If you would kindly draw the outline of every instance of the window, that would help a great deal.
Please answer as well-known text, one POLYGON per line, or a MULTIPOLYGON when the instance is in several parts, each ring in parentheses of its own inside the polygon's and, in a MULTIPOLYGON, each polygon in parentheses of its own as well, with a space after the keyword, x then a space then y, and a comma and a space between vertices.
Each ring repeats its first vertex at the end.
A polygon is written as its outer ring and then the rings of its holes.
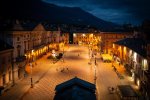
POLYGON ((2 77, 3 83, 2 81, 3 85, 5 85, 6 81, 5 77, 5 73, 2 77))
POLYGON ((3 57, 2 62, 2 64, 5 64, 5 57, 3 57))
POLYGON ((12 57, 8 56, 8 63, 11 62, 11 58, 12 57))
POLYGON ((142 65, 143 69, 142 67, 143 70, 148 70, 148 63, 146 59, 143 59, 142 61, 142 65))
POLYGON ((11 81, 11 71, 9 71, 9 81, 11 81))
POLYGON ((21 46, 19 45, 17 47, 17 51, 19 57, 21 54, 21 46))
POLYGON ((21 38, 17 37, 17 41, 20 41, 20 39, 21 38))

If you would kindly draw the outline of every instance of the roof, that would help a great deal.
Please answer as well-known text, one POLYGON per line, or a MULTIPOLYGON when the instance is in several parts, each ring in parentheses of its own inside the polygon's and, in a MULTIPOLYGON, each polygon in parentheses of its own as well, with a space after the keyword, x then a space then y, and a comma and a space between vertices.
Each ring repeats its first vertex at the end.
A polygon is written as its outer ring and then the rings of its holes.
POLYGON ((12 26, 12 30, 22 31, 23 29, 22 25, 20 24, 19 20, 16 20, 16 23, 12 26))
POLYGON ((22 22, 21 24, 25 32, 26 31, 32 31, 37 25, 37 23, 35 22, 22 22))
POLYGON ((99 33, 106 34, 128 34, 132 35, 132 32, 126 31, 103 31, 99 33))
POLYGON ((122 97, 138 97, 137 93, 136 93, 130 85, 118 85, 118 88, 122 97))
POLYGON ((13 49, 13 47, 1 40, 0 41, 0 45, 1 43, 0 50, 1 51, 8 50, 9 49, 13 49))
POLYGON ((45 31, 45 28, 44 27, 41 23, 37 25, 33 30, 34 31, 45 31))
POLYGON ((96 100, 95 89, 96 89, 94 84, 87 82, 76 77, 72 79, 60 84, 56 86, 55 91, 56 89, 56 94, 54 98, 54 100, 96 100))
POLYGON ((146 47, 146 41, 142 40, 144 39, 138 38, 126 38, 121 40, 120 40, 116 42, 114 42, 115 44, 122 45, 134 51, 140 55, 144 57, 146 57, 146 50, 145 45, 146 47))
POLYGON ((16 21, 12 20, 8 20, 10 21, 4 21, 0 23, 0 30, 3 31, 31 31, 37 26, 37 22, 32 21, 28 21, 14 20, 16 21))

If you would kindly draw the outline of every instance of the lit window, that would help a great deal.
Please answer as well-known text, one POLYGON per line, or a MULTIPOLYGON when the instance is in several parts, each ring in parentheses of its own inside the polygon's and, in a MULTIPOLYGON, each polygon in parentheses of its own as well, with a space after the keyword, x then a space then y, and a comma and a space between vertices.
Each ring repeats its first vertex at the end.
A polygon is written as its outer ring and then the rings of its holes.
POLYGON ((137 62, 137 53, 134 53, 134 61, 137 62))
POLYGON ((142 62, 143 70, 148 70, 148 63, 146 59, 145 58, 142 62))
POLYGON ((20 41, 20 39, 21 38, 17 37, 17 41, 20 41))
POLYGON ((130 58, 132 54, 132 50, 130 50, 129 52, 129 56, 130 58))

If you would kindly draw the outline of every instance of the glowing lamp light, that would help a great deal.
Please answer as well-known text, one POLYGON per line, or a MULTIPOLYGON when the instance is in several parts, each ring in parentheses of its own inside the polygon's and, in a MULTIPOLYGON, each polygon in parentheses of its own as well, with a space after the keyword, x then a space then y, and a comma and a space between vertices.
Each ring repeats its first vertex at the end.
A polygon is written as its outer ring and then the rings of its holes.
POLYGON ((113 44, 113 48, 115 48, 115 44, 113 44))
POLYGON ((74 32, 73 36, 76 37, 76 34, 74 32))
POLYGON ((144 59, 143 62, 143 69, 146 70, 148 69, 148 63, 146 59, 144 59))
POLYGON ((32 50, 32 54, 34 51, 35 50, 32 50))
POLYGON ((137 79, 137 86, 140 87, 140 81, 141 80, 137 79))
POLYGON ((134 61, 137 62, 137 53, 134 53, 134 61))
POLYGON ((86 34, 82 34, 83 38, 85 35, 86 34))

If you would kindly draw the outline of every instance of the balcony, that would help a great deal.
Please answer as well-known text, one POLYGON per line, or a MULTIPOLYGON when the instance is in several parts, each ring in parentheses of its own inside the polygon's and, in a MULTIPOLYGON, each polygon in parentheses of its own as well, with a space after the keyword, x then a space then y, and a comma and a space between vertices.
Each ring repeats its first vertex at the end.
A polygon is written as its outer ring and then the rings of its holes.
POLYGON ((16 62, 22 62, 26 60, 26 56, 18 56, 20 57, 16 57, 16 62))

